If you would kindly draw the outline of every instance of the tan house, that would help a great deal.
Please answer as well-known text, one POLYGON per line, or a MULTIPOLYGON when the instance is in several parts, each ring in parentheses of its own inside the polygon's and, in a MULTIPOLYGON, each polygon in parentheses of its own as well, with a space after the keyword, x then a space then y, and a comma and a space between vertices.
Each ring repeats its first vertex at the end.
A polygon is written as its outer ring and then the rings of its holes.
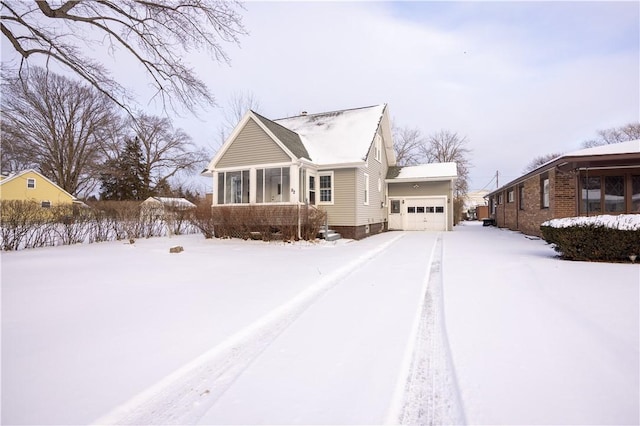
POLYGON ((329 226, 346 237, 358 239, 389 229, 422 229, 447 230, 453 227, 452 188, 456 177, 455 164, 420 166, 413 168, 397 168, 395 160, 388 107, 384 104, 375 106, 313 114, 303 113, 299 116, 270 120, 253 111, 248 111, 202 174, 213 178, 212 209, 220 206, 301 205, 326 211, 329 226))
POLYGON ((72 204, 77 200, 74 196, 70 194, 37 171, 30 169, 15 174, 4 177, 0 181, 0 201, 12 200, 33 201, 38 203, 44 208, 49 208, 53 206, 65 204, 72 204))
POLYGON ((562 155, 546 163, 526 174, 487 194, 492 218, 497 226, 521 231, 526 234, 541 236, 540 226, 544 221, 557 218, 606 214, 640 214, 640 140, 626 142, 579 150, 562 155))

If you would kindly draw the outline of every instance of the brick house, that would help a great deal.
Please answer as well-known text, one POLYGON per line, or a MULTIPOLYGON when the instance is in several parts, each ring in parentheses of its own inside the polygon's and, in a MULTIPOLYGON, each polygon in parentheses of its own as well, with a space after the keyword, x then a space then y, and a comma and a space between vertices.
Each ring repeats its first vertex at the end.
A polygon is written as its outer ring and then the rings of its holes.
POLYGON ((497 226, 519 231, 529 235, 541 236, 540 226, 544 221, 556 218, 605 214, 640 214, 640 140, 626 142, 585 149, 564 154, 550 161, 488 194, 490 214, 497 226))

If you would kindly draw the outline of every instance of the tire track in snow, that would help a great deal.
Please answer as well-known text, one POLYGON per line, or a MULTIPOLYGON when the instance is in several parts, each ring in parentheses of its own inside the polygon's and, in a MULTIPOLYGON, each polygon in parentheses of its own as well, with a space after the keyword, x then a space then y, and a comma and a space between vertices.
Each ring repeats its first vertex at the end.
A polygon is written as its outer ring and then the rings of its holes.
POLYGON ((346 265, 327 275, 318 282, 292 299, 267 314, 244 329, 228 338, 218 345, 94 422, 98 425, 116 424, 120 425, 159 424, 194 424, 214 405, 217 400, 261 352, 310 306, 324 294, 352 273, 386 250, 406 234, 402 233, 392 239, 365 253, 346 265))
POLYGON ((442 425, 465 424, 464 412, 459 393, 446 333, 444 318, 442 288, 442 270, 443 248, 442 235, 438 235, 431 254, 429 271, 425 279, 424 295, 419 314, 412 333, 412 341, 409 345, 403 373, 400 378, 397 391, 387 417, 387 424, 399 424, 442 425))

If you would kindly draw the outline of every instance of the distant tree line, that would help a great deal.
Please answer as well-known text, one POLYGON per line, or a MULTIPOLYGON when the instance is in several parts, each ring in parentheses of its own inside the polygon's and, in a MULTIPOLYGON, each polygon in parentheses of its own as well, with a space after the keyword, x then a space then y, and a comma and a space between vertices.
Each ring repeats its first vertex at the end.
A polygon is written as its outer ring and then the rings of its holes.
POLYGON ((101 198, 107 200, 140 200, 157 195, 194 195, 179 178, 200 170, 209 157, 203 148, 197 147, 189 135, 181 129, 174 128, 170 119, 137 112, 130 115, 125 113, 105 95, 91 86, 37 67, 31 67, 26 76, 3 79, 0 106, 2 117, 1 135, 2 139, 1 167, 3 172, 15 172, 29 168, 38 170, 68 192, 80 197, 99 192, 101 198))

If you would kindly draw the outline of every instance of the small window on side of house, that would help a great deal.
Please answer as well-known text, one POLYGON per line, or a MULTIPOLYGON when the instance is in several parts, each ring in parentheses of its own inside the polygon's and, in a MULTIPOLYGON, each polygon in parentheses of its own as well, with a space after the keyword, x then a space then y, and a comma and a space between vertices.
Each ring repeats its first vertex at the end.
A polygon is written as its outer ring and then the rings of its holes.
POLYGON ((513 203, 514 201, 514 192, 513 190, 509 190, 507 193, 507 202, 509 203, 513 203))
POLYGON ((542 209, 549 208, 550 204, 550 189, 549 178, 547 174, 541 176, 540 184, 541 184, 540 192, 541 196, 541 201, 540 205, 542 209))
POLYGON ((501 193, 499 194, 498 195, 498 203, 499 205, 503 204, 503 194, 501 193))
POLYGON ((333 204, 333 172, 323 172, 319 174, 319 184, 320 200, 320 204, 333 204))
POLYGON ((364 205, 369 205, 369 175, 365 173, 364 176, 364 205))
POLYGON ((374 147, 374 151, 375 159, 379 162, 381 162, 382 158, 381 151, 382 153, 382 139, 380 135, 376 133, 374 147))
POLYGON ((36 185, 36 182, 34 178, 27 178, 27 188, 30 189, 35 189, 36 185))
POLYGON ((44 208, 51 208, 51 202, 49 201, 42 201, 41 203, 41 207, 44 208))

